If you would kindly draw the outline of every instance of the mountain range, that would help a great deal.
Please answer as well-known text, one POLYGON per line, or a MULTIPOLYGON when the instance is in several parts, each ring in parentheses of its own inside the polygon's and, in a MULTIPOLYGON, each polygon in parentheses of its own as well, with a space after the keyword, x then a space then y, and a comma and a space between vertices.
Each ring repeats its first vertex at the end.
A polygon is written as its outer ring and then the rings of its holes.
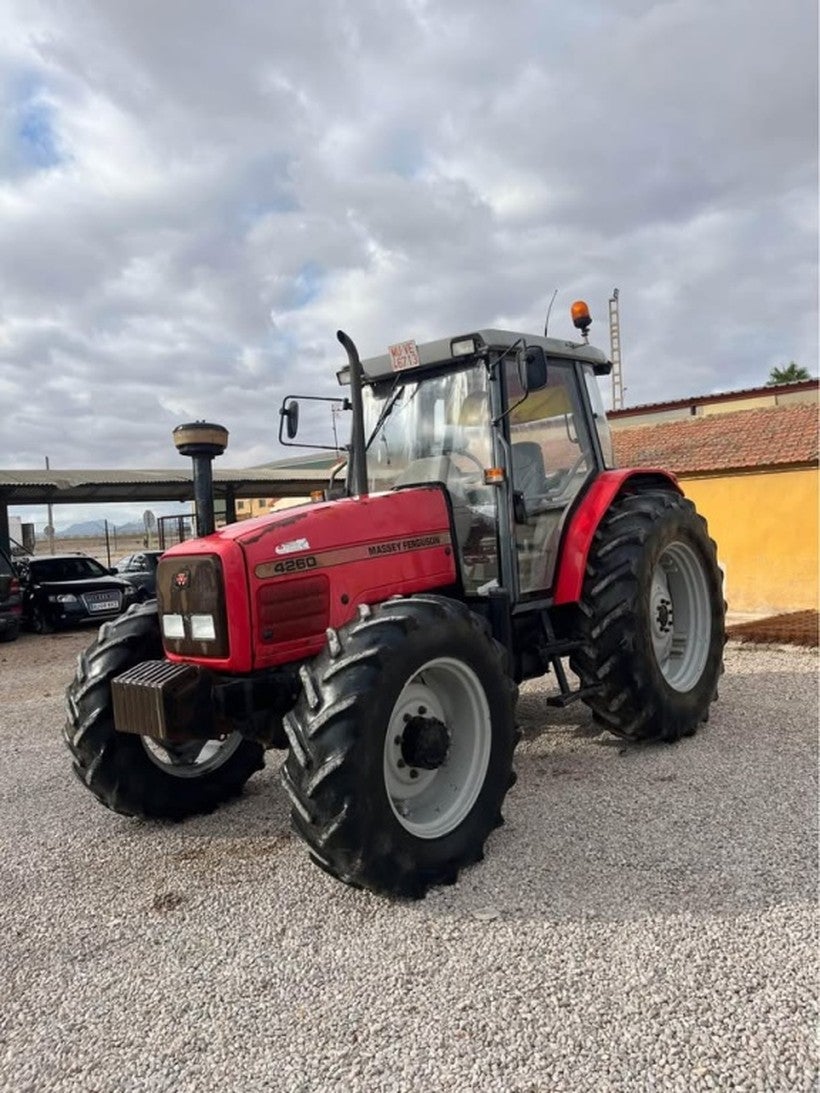
MULTIPOLYGON (((74 523, 67 527, 55 530, 55 538, 105 537, 105 525, 103 519, 74 523)), ((143 523, 139 521, 133 521, 116 526, 109 521, 108 526, 109 536, 115 533, 120 536, 143 535, 145 531, 143 523)))

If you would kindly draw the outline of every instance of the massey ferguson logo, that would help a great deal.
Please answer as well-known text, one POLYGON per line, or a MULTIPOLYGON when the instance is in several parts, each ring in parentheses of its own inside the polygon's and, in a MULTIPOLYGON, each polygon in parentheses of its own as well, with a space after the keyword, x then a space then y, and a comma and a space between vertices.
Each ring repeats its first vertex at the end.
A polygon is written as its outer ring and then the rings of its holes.
POLYGON ((182 570, 175 573, 173 580, 174 586, 178 589, 187 589, 190 584, 190 572, 187 570, 182 570))

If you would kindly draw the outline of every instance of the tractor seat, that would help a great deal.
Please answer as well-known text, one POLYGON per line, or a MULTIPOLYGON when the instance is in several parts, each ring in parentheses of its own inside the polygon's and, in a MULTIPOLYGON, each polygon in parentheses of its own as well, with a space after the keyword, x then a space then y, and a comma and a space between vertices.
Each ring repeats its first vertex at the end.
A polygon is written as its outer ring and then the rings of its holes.
POLYGON ((547 489, 545 468, 542 450, 538 443, 529 440, 512 444, 513 483, 515 489, 522 494, 528 510, 532 508, 534 504, 543 499, 547 489))

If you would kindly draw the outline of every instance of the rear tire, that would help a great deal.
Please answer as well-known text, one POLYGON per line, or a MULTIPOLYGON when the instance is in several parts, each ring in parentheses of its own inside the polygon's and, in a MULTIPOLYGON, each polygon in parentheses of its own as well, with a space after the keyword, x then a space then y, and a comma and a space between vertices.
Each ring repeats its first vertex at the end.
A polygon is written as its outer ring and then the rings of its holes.
POLYGON ((587 701, 596 721, 617 735, 630 740, 671 742, 694 733, 700 722, 707 720, 722 669, 722 652, 725 641, 725 608, 715 546, 692 502, 672 490, 657 489, 618 497, 596 531, 588 560, 580 608, 579 635, 584 645, 569 661, 584 687, 599 687, 587 701))
POLYGON ((394 600, 360 611, 360 617, 331 635, 327 649, 301 672, 304 691, 283 722, 291 746, 281 776, 291 800, 293 827, 309 846, 313 860, 332 875, 352 885, 394 896, 419 898, 433 885, 455 882, 459 869, 482 858, 485 839, 501 821, 501 804, 513 780, 512 757, 517 735, 514 723, 515 687, 506 672, 502 648, 493 641, 484 622, 459 603, 433 595, 394 600))
POLYGON ((95 642, 79 658, 75 679, 67 689, 67 719, 63 735, 74 758, 74 770, 80 781, 107 807, 122 814, 145 818, 180 820, 196 814, 209 813, 225 801, 238 795, 249 777, 264 765, 262 746, 234 733, 223 742, 205 741, 168 748, 140 736, 116 731, 114 723, 110 681, 127 669, 146 660, 163 658, 156 601, 135 608, 102 626, 95 642))

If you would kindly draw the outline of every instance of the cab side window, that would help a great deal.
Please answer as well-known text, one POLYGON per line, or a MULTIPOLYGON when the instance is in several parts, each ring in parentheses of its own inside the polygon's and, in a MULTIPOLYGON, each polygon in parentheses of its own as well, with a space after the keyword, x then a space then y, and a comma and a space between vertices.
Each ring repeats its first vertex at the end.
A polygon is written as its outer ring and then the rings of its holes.
POLYGON ((566 512, 594 465, 592 447, 581 406, 572 364, 551 358, 548 362, 547 383, 543 388, 531 392, 516 406, 522 394, 515 369, 509 368, 507 373, 509 404, 514 407, 509 414, 513 488, 518 496, 516 538, 521 593, 546 592, 552 584, 560 532, 566 512))

